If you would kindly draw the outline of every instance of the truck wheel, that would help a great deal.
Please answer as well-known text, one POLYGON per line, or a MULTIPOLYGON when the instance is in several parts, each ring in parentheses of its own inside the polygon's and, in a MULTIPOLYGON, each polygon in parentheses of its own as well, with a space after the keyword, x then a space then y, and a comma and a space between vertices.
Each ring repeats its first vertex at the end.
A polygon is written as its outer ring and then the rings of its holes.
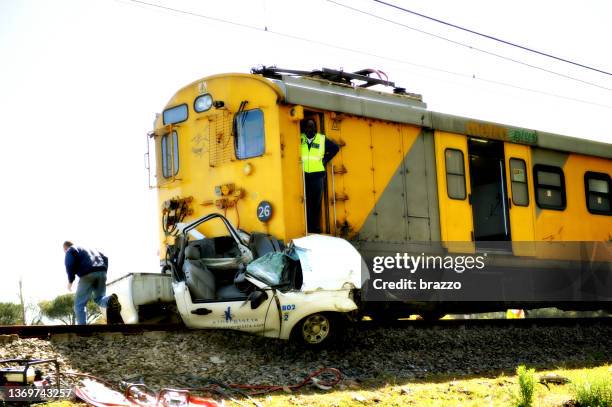
POLYGON ((296 328, 295 335, 304 343, 309 346, 317 347, 330 342, 336 335, 335 331, 338 329, 338 319, 333 317, 329 314, 321 313, 317 313, 308 316, 301 320, 296 328))

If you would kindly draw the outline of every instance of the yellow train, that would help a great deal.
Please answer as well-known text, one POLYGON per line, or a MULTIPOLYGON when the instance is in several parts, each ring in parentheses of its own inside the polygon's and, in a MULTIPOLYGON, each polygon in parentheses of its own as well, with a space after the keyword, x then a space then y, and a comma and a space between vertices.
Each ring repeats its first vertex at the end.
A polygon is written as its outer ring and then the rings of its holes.
MULTIPOLYGON (((377 76, 378 71, 367 70, 351 73, 326 69, 308 72, 263 67, 248 74, 233 73, 208 76, 178 90, 156 118, 154 130, 148 135, 156 156, 151 185, 158 189, 161 250, 165 257, 181 224, 213 212, 221 213, 244 231, 268 234, 284 243, 307 234, 304 181, 300 152, 300 123, 306 118, 314 118, 320 132, 336 142, 341 150, 328 165, 320 227, 324 233, 349 240, 366 259, 381 253, 409 252, 422 243, 439 242, 445 253, 477 253, 487 248, 507 260, 523 261, 532 258, 571 258, 585 246, 558 246, 548 254, 546 244, 553 242, 599 242, 588 247, 589 256, 610 263, 609 243, 612 239, 611 193, 612 145, 430 111, 419 95, 412 94, 377 76), (375 85, 391 87, 393 93, 369 89, 375 85), (488 242, 506 242, 505 249, 497 249, 488 242)), ((224 232, 223 225, 205 224, 200 232, 211 237, 224 232)))

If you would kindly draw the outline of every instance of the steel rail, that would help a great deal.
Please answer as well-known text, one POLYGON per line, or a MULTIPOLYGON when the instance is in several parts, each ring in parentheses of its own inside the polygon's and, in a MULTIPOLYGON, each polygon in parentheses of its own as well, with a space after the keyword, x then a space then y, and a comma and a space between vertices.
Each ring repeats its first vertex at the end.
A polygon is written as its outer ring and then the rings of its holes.
MULTIPOLYGON (((500 327, 532 328, 537 327, 563 327, 600 325, 605 326, 612 326, 612 317, 592 317, 588 318, 537 318, 515 319, 446 319, 434 321, 422 320, 410 320, 404 319, 382 323, 369 320, 364 320, 357 323, 365 329, 374 329, 382 327, 395 328, 406 328, 425 329, 429 328, 448 329, 500 327)), ((106 333, 141 334, 145 332, 158 331, 183 333, 193 331, 181 324, 118 324, 114 325, 42 325, 34 326, 12 325, 0 325, 0 335, 17 335, 21 338, 40 338, 47 339, 54 335, 65 334, 73 334, 77 336, 87 336, 106 333)))
POLYGON ((557 327, 590 326, 598 325, 607 326, 612 326, 612 317, 591 317, 563 318, 556 317, 552 318, 535 318, 513 319, 444 319, 432 321, 433 320, 417 320, 401 319, 389 322, 378 322, 370 320, 365 320, 358 322, 366 329, 385 326, 385 327, 406 328, 410 327, 418 329, 433 328, 451 329, 456 328, 461 328, 510 327, 526 328, 541 327, 557 327))
POLYGON ((95 334, 108 333, 139 334, 150 331, 183 332, 188 330, 183 324, 174 324, 122 324, 100 325, 33 325, 29 326, 25 325, 0 325, 0 335, 10 335, 15 334, 22 338, 48 338, 53 335, 64 334, 74 334, 78 336, 87 336, 95 334))

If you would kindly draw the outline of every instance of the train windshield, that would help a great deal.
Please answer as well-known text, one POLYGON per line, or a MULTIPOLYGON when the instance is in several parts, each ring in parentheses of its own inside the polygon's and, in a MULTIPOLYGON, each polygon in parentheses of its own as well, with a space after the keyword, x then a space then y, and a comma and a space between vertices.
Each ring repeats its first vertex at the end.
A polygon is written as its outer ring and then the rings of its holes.
POLYGON ((263 155, 265 149, 264 126, 263 112, 259 109, 244 111, 237 114, 235 118, 236 134, 236 157, 239 159, 245 159, 263 155))
POLYGON ((162 115, 163 117, 163 123, 164 125, 180 123, 185 121, 188 117, 188 109, 186 103, 181 105, 177 106, 164 110, 162 115))

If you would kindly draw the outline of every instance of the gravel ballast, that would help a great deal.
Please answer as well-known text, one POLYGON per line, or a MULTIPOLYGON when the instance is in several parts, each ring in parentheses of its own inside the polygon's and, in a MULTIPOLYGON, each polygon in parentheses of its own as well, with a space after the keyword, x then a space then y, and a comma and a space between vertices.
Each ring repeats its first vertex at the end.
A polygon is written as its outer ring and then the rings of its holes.
POLYGON ((308 349, 297 343, 269 339, 231 331, 195 331, 183 333, 154 332, 141 335, 125 335, 115 334, 84 337, 68 337, 63 340, 17 339, 0 345, 0 358, 57 358, 63 371, 89 373, 115 383, 123 379, 144 375, 147 383, 165 385, 185 385, 188 376, 200 376, 231 383, 289 385, 300 381, 309 373, 323 367, 333 367, 341 370, 345 378, 363 380, 392 377, 402 380, 426 378, 432 375, 449 375, 458 376, 512 372, 521 364, 540 369, 561 367, 586 367, 612 362, 612 326, 558 327, 467 327, 431 328, 382 327, 372 325, 351 325, 340 340, 323 350, 308 349))

